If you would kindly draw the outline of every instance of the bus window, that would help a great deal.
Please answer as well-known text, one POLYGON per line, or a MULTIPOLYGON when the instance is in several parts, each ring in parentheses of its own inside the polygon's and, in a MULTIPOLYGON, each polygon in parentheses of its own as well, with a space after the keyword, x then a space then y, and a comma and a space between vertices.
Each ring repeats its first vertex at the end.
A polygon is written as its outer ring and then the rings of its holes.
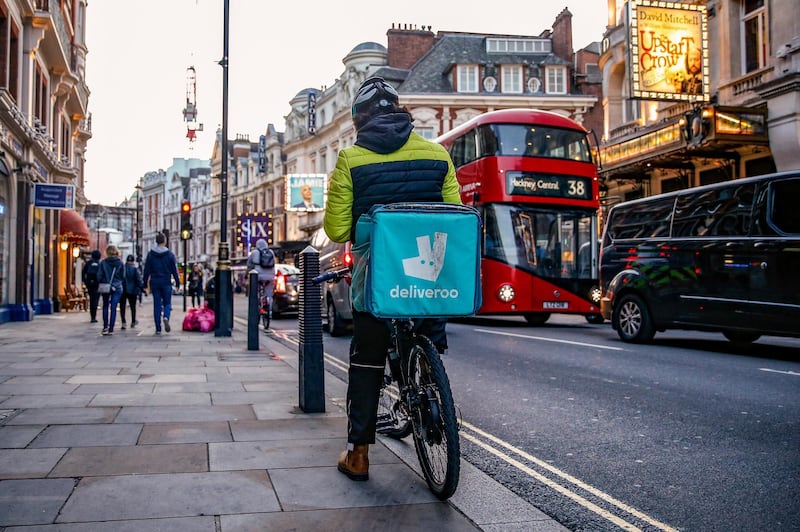
POLYGON ((486 238, 484 256, 505 262, 543 277, 556 278, 573 278, 590 279, 592 270, 591 237, 591 215, 569 211, 553 211, 516 205, 502 205, 496 204, 487 207, 484 216, 486 238))
POLYGON ((513 124, 500 124, 492 126, 497 145, 497 154, 505 156, 525 156, 567 159, 585 162, 592 162, 590 146, 584 132, 537 125, 513 124))

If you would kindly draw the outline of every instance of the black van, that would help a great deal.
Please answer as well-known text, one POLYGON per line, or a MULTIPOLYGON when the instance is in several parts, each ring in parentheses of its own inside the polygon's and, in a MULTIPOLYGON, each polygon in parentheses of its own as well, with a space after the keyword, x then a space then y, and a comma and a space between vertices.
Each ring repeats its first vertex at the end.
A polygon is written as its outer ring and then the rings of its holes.
POLYGON ((617 204, 609 210, 601 246, 600 274, 602 291, 601 311, 623 341, 644 343, 653 339, 655 332, 673 328, 722 332, 729 340, 739 343, 753 342, 763 335, 800 337, 800 172, 785 172, 718 183, 617 204))

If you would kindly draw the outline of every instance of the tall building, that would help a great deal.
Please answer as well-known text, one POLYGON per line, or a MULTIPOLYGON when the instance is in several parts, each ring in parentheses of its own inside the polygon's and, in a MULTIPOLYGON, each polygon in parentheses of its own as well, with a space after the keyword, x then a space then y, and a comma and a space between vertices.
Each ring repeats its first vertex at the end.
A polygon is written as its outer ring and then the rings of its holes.
POLYGON ((72 284, 80 284, 81 257, 90 244, 88 226, 81 215, 87 202, 84 193, 84 153, 91 134, 91 120, 88 110, 89 91, 85 81, 86 46, 85 41, 86 0, 61 1, 43 0, 0 0, 0 109, 0 322, 33 319, 35 314, 46 314, 58 309, 60 298, 72 284))
POLYGON ((608 23, 599 64, 603 82, 603 108, 605 123, 601 154, 601 186, 606 192, 606 204, 688 187, 772 172, 800 168, 800 34, 797 23, 800 18, 800 4, 795 0, 727 0, 671 2, 608 0, 608 23))

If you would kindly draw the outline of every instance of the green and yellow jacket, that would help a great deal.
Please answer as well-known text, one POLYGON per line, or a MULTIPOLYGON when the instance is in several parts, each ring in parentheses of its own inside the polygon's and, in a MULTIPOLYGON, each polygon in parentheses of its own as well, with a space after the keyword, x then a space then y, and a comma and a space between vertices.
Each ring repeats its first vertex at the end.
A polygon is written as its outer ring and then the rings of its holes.
POLYGON ((336 166, 330 181, 323 224, 325 232, 334 242, 345 242, 353 239, 356 222, 360 215, 368 211, 373 205, 401 202, 434 202, 461 203, 458 185, 453 164, 445 149, 413 132, 410 117, 407 113, 392 113, 376 116, 359 130, 355 145, 342 149, 339 153, 336 166))

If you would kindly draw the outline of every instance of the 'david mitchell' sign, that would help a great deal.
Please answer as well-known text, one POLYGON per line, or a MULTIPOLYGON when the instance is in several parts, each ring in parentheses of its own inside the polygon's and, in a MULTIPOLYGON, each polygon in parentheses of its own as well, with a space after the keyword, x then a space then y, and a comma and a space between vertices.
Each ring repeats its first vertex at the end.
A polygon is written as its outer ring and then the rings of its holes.
POLYGON ((709 68, 706 6, 653 0, 633 0, 630 4, 630 36, 632 96, 641 99, 701 102, 707 102, 709 98, 709 68))

